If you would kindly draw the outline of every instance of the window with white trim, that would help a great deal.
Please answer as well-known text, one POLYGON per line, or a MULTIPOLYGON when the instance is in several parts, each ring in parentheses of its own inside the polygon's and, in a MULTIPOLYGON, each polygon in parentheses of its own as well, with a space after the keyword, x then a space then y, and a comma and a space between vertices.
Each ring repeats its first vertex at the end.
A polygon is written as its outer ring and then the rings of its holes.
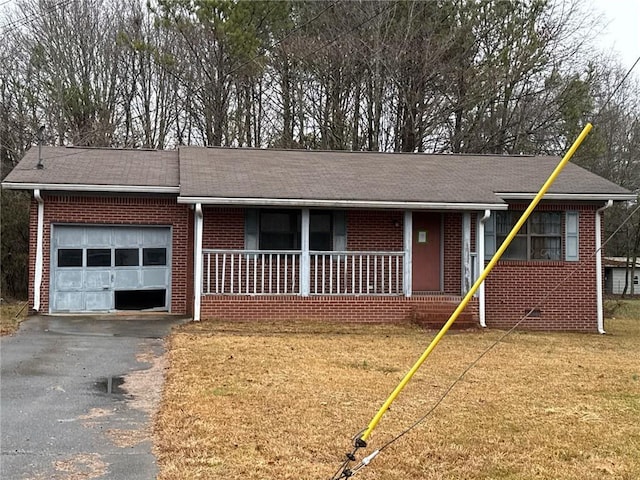
MULTIPOLYGON (((577 212, 542 211, 544 212, 533 212, 527 221, 514 238, 501 258, 507 260, 527 260, 558 261, 563 259, 563 217, 568 228, 565 232, 565 241, 567 248, 565 255, 565 260, 577 260, 577 212)), ((486 257, 490 258, 504 241, 523 213, 516 211, 497 211, 492 214, 493 221, 485 231, 486 238, 486 257)))
MULTIPOLYGON (((245 216, 245 248, 249 250, 301 250, 301 209, 247 209, 245 216)), ((346 249, 346 217, 343 211, 310 210, 309 221, 309 250, 314 251, 342 251, 346 249)))

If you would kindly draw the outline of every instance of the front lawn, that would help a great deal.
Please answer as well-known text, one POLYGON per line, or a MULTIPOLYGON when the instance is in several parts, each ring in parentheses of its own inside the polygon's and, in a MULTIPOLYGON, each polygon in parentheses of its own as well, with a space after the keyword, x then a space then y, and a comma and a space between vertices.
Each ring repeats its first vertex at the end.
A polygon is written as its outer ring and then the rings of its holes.
MULTIPOLYGON (((351 437, 366 426, 383 401, 435 335, 413 326, 241 323, 206 322, 182 326, 169 339, 169 366, 161 409, 156 418, 155 437, 161 479, 330 479, 351 444, 351 437)), ((355 478, 372 479, 640 479, 640 301, 621 305, 606 323, 607 335, 514 333, 479 362, 426 422, 388 448, 355 478)), ((371 452, 425 413, 460 372, 502 334, 497 331, 448 334, 381 422, 370 439, 371 452)))

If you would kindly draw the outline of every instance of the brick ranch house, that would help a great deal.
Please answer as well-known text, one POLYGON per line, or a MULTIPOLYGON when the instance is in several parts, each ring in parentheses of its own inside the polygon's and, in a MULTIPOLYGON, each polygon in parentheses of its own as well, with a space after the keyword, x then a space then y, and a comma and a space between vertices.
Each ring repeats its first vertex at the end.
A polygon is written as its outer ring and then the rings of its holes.
MULTIPOLYGON (((328 151, 324 152, 185 147, 172 151, 43 147, 40 160, 37 149, 31 149, 3 182, 3 188, 33 191, 30 220, 29 305, 32 312, 51 313, 160 310, 205 319, 300 319, 391 322, 411 319, 435 326, 443 323, 559 160, 554 157, 408 154, 328 151)), ((571 163, 559 178, 458 322, 502 328, 511 326, 532 307, 538 307, 523 328, 603 332, 601 255, 594 253, 600 241, 602 212, 614 201, 630 201, 636 197, 628 191, 571 163), (576 268, 577 272, 554 291, 549 290, 576 268)))

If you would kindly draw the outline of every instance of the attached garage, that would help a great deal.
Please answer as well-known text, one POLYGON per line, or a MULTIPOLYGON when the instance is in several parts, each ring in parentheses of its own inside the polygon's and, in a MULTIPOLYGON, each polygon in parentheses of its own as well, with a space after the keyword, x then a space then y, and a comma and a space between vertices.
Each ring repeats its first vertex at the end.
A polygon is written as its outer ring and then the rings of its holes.
POLYGON ((110 312, 122 310, 147 310, 168 311, 171 303, 171 227, 72 225, 51 225, 51 257, 50 312, 110 312))

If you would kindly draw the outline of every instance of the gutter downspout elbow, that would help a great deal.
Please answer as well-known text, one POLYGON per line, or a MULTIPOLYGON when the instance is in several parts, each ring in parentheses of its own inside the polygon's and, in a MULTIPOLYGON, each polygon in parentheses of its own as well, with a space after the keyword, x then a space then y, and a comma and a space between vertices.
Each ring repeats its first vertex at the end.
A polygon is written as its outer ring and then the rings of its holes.
POLYGON ((201 300, 203 283, 202 254, 203 219, 202 203, 196 203, 194 210, 195 219, 194 226, 195 233, 194 246, 194 308, 193 321, 200 321, 201 315, 201 300))
MULTIPOLYGON (((477 257, 478 267, 477 271, 480 272, 484 269, 485 245, 484 230, 484 226, 491 214, 490 210, 486 209, 483 216, 479 219, 478 226, 479 226, 477 234, 478 240, 478 248, 477 257)), ((479 322, 481 327, 486 328, 485 302, 485 289, 484 282, 482 282, 478 289, 479 311, 479 322)))
POLYGON ((596 285, 597 307, 597 329, 599 334, 605 334, 604 325, 603 303, 602 266, 602 251, 601 224, 602 212, 613 205, 613 200, 609 199, 604 206, 596 210, 595 222, 596 254, 596 285))
POLYGON ((34 197, 38 204, 37 213, 37 230, 36 251, 34 280, 34 297, 33 310, 39 313, 41 306, 41 291, 43 272, 43 245, 44 223, 44 201, 41 195, 40 189, 34 189, 34 197))

